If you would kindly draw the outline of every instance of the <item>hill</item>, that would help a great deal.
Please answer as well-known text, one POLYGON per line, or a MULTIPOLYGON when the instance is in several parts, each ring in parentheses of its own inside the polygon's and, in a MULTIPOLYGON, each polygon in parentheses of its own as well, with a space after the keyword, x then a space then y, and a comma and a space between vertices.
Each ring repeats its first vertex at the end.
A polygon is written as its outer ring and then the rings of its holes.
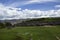
POLYGON ((51 25, 60 25, 60 18, 36 18, 38 19, 34 19, 23 21, 20 23, 14 24, 17 26, 38 26, 51 25))

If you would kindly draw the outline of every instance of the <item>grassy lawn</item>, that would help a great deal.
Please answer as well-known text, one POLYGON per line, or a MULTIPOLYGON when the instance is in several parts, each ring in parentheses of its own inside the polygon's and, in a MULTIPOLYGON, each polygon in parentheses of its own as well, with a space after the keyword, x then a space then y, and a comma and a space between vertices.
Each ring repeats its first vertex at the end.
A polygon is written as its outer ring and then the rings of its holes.
POLYGON ((0 29, 0 40, 59 40, 55 37, 57 36, 59 39, 60 37, 60 27, 59 26, 51 27, 40 27, 36 26, 38 27, 16 27, 11 29, 3 28, 5 29, 0 29))

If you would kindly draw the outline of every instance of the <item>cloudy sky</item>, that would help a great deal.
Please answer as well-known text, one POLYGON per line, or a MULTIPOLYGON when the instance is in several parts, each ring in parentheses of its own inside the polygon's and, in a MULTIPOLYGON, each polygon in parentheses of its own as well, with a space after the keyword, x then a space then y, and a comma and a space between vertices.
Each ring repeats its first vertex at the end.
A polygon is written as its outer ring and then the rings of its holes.
POLYGON ((32 18, 36 18, 49 17, 60 17, 60 0, 0 0, 0 20, 11 19, 19 19, 32 18))

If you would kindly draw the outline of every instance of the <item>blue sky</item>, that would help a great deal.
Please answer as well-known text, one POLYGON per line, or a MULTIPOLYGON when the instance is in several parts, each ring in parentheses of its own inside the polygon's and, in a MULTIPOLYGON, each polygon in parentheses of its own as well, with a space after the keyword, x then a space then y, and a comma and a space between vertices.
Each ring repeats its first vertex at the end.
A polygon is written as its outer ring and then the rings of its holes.
POLYGON ((60 5, 60 0, 48 0, 50 1, 46 0, 38 0, 37 2, 33 2, 29 3, 27 2, 33 1, 37 1, 35 0, 0 0, 0 3, 4 4, 5 6, 9 6, 9 5, 13 7, 18 7, 24 9, 30 9, 43 10, 47 10, 56 9, 58 9, 53 6, 57 5, 60 5), (39 1, 40 1, 40 2, 39 3, 39 1), (26 3, 28 4, 25 4, 26 3))
POLYGON ((36 17, 42 18, 40 17, 60 17, 60 0, 0 0, 0 19, 15 19, 28 18, 35 18, 33 17, 37 18, 36 17))

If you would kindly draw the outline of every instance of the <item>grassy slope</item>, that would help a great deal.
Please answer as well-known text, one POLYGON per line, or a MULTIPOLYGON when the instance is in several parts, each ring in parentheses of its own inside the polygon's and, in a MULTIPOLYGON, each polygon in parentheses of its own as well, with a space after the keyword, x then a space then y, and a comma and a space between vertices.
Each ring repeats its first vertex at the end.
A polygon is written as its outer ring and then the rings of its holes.
MULTIPOLYGON (((7 29, 0 29, 0 40, 15 40, 16 36, 20 36, 21 37, 25 39, 23 40, 29 40, 30 36, 33 40, 57 40, 56 36, 60 37, 60 27, 15 27, 17 28, 7 29), (32 36, 31 37, 31 35, 32 35, 32 36)), ((17 38, 17 40, 18 40, 18 39, 17 38)))

